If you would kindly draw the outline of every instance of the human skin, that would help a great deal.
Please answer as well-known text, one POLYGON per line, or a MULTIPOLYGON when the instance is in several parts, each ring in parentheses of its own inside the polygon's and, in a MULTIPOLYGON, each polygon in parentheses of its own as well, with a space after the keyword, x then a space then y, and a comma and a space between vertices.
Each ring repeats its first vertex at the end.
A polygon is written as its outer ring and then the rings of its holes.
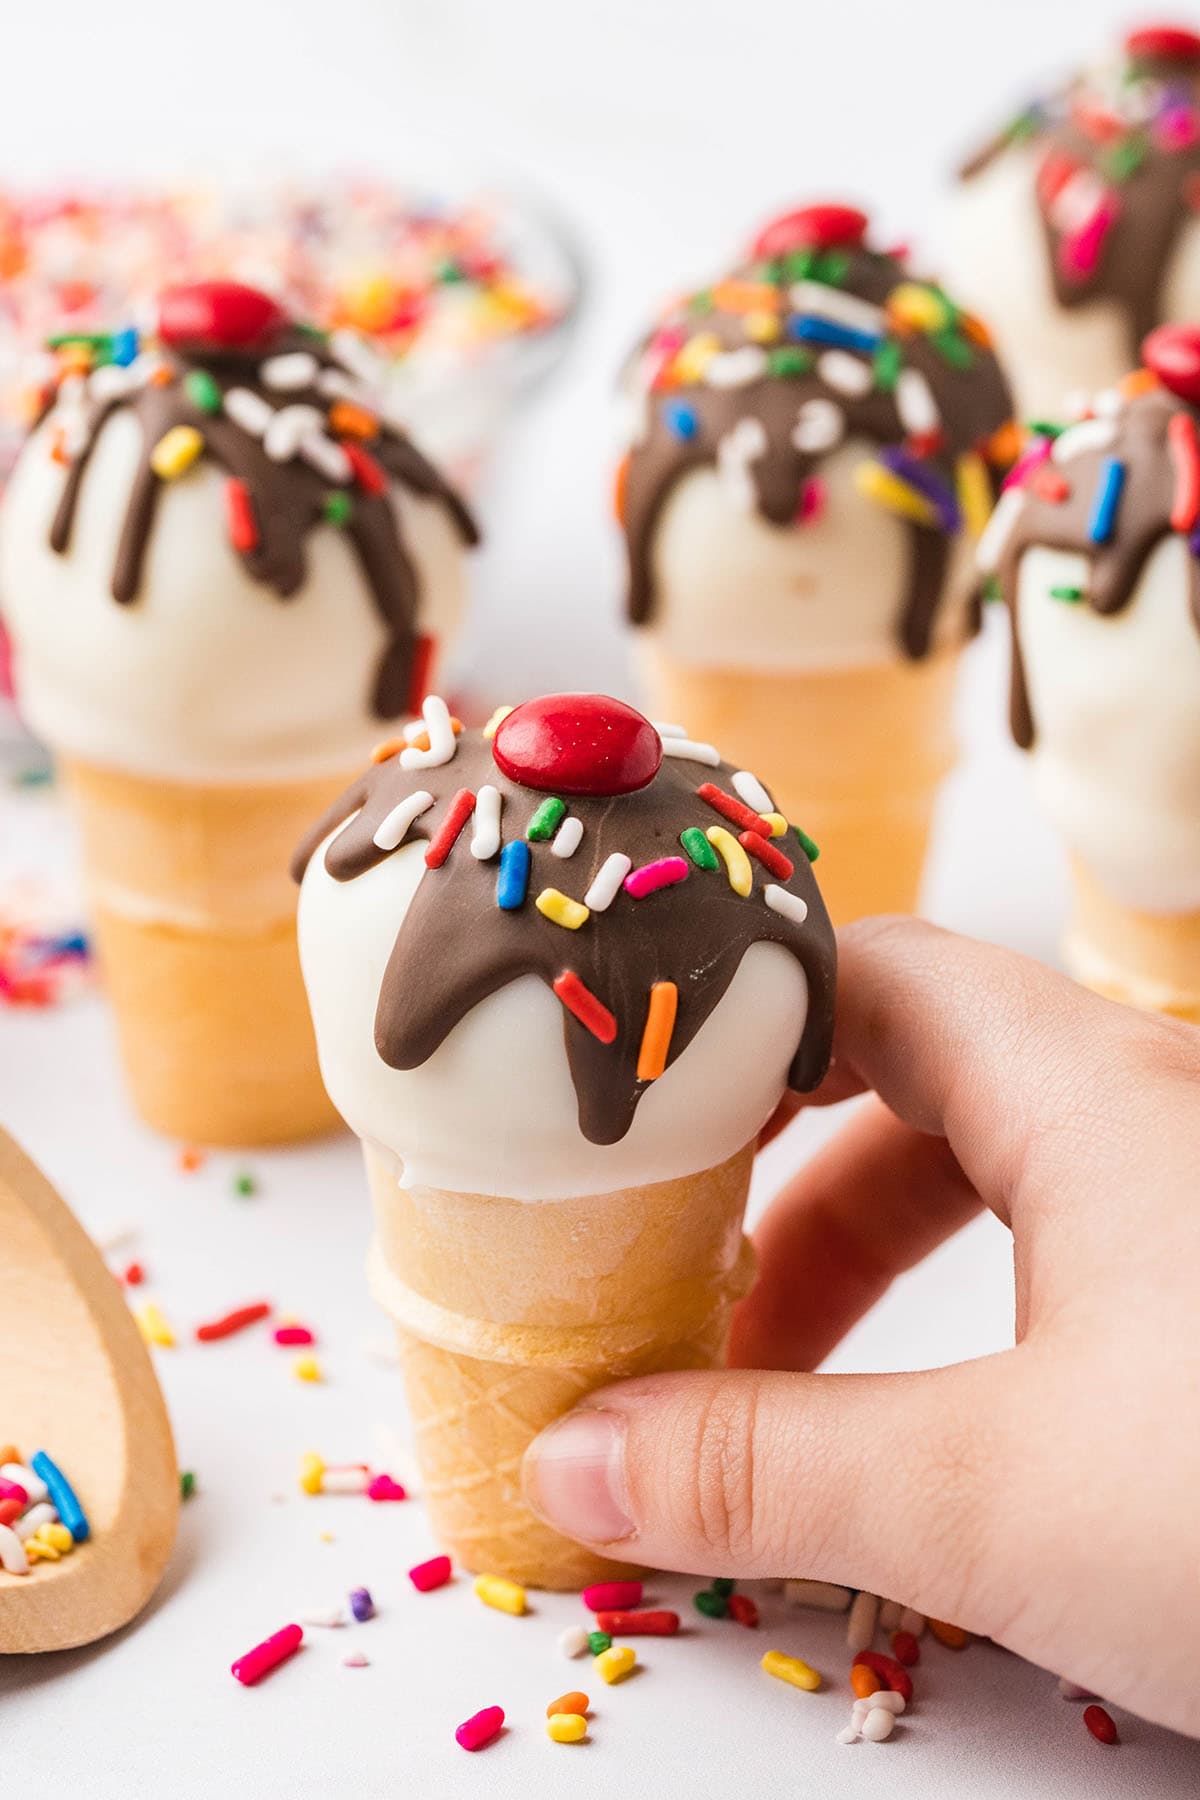
POLYGON ((1200 1224, 1195 1173, 1200 1154, 1200 1029, 1113 1005, 1025 958, 906 919, 871 919, 839 932, 839 997, 832 1072, 808 1105, 873 1094, 781 1193, 757 1234, 761 1280, 736 1317, 731 1371, 654 1375, 603 1389, 534 1442, 525 1469, 532 1505, 556 1527, 612 1554, 666 1568, 829 1580, 882 1594, 983 1635, 1155 1721, 1200 1736, 1200 1694, 1185 1647, 1197 1645, 1200 1569, 1195 1520, 1200 1481, 1200 1224), (809 1374, 901 1273, 918 1262, 986 1205, 1012 1230, 1016 1285, 1015 1347, 945 1369, 886 1375, 809 1374))

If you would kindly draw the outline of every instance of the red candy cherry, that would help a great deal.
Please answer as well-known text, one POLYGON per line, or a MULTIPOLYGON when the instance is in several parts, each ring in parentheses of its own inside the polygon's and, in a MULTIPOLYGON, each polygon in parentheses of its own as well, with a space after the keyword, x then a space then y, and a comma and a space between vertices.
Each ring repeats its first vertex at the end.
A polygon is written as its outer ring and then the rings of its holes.
POLYGON ((1183 26, 1168 24, 1152 24, 1132 30, 1126 37, 1125 50, 1128 57, 1134 60, 1151 60, 1186 64, 1200 61, 1200 35, 1183 26))
POLYGON ((563 794, 613 796, 637 791, 652 782, 662 762, 662 744, 658 732, 642 714, 619 700, 595 694, 558 694, 530 701, 514 709, 499 725, 493 739, 493 758, 506 777, 533 790, 563 794))
POLYGON ((1200 327, 1177 324, 1164 324, 1153 331, 1143 341, 1142 352, 1145 365, 1169 391, 1188 403, 1200 406, 1200 327))
POLYGON ((176 349, 248 350, 264 344, 287 324, 287 316, 274 299, 262 291, 237 282, 218 280, 170 286, 160 294, 158 328, 163 342, 176 349))
POLYGON ((769 259, 803 249, 827 250, 837 248, 856 248, 862 245, 869 222, 866 214, 854 207, 833 203, 825 203, 799 208, 777 217, 762 229, 752 245, 751 254, 754 259, 769 259))

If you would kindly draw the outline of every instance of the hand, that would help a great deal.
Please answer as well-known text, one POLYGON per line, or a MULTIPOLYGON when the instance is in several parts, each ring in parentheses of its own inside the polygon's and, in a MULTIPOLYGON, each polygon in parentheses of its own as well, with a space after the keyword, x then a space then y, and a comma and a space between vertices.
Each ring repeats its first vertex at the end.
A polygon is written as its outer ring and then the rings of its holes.
POLYGON ((816 1101, 874 1090, 841 1133, 791 1181, 759 1230, 760 1281, 735 1318, 731 1371, 651 1375, 601 1389, 534 1442, 525 1465, 530 1504, 557 1528, 613 1555, 655 1566, 737 1576, 806 1576, 873 1591, 968 1628, 1159 1722, 1200 1735, 1200 1686, 1193 1667, 1200 1596, 1200 1030, 1106 1003, 1019 956, 900 919, 863 922, 842 931, 834 1066, 816 1101), (1016 1347, 976 1361, 922 1373, 854 1376, 808 1374, 899 1274, 963 1224, 983 1204, 1012 1228, 1016 1278, 1016 1347))

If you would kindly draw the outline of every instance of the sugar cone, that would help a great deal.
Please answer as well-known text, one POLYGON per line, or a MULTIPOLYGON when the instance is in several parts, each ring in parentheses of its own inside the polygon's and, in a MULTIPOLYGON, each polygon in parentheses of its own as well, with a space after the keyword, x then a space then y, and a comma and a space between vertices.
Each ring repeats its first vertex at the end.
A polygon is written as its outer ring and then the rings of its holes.
POLYGON ((1160 1011, 1193 1023, 1200 1023, 1200 911, 1181 914, 1151 914, 1128 907, 1108 895, 1082 861, 1071 859, 1072 911, 1063 943, 1063 957, 1070 974, 1093 991, 1144 1010, 1160 1011))
POLYGON ((818 843, 820 890, 835 924, 872 913, 916 911, 937 790, 957 757, 951 712, 960 651, 954 647, 917 662, 899 661, 843 668, 773 673, 697 667, 671 660, 652 640, 642 644, 643 670, 653 716, 683 724, 691 737, 716 744, 724 757, 756 773, 769 787, 781 810, 818 843))
POLYGON ((385 1159, 367 1146, 366 1157, 378 1229, 370 1263, 372 1291, 396 1324, 417 1453, 436 1535, 461 1565, 474 1572, 496 1572, 533 1586, 570 1590, 627 1568, 586 1551, 541 1524, 522 1502, 522 1455, 536 1434, 593 1389, 611 1379, 658 1370, 711 1367, 723 1358, 732 1306, 753 1281, 753 1255, 742 1227, 753 1147, 700 1174, 599 1196, 536 1202, 401 1187, 385 1159))
POLYGON ((305 1138, 333 1128, 338 1120, 322 1084, 298 956, 295 925, 296 895, 287 870, 296 841, 346 785, 342 777, 262 786, 207 786, 147 780, 68 759, 61 765, 79 822, 94 931, 128 1082, 136 1108, 152 1127, 183 1140, 232 1146, 253 1146, 305 1138))

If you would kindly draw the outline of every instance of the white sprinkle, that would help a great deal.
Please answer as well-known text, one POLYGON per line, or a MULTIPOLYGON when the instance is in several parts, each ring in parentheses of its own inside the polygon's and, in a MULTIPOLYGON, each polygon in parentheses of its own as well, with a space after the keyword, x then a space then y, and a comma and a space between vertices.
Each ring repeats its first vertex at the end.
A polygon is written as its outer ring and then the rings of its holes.
POLYGON ((769 907, 793 923, 802 924, 806 920, 808 913, 807 903, 800 897, 775 884, 768 884, 764 890, 764 898, 769 907))
POLYGON ((93 1234, 96 1245, 103 1253, 110 1253, 131 1242, 138 1234, 141 1226, 130 1220, 124 1220, 112 1225, 105 1231, 93 1234))
POLYGON ((55 397, 56 407, 60 409, 82 406, 88 391, 87 379, 83 374, 76 372, 64 377, 58 387, 55 397))
POLYGON ((896 385, 896 404, 900 421, 910 435, 921 436, 940 429, 941 416, 928 381, 920 371, 912 368, 905 368, 899 374, 896 385))
POLYGON ((866 1714, 861 1727, 861 1735, 870 1742, 882 1742, 891 1736, 895 1726, 895 1714, 889 1709, 883 1706, 876 1706, 866 1714))
POLYGON ((717 448, 717 462, 719 474, 728 487, 735 502, 745 510, 753 510, 755 503, 754 485, 749 473, 749 464, 764 455, 768 447, 767 433, 761 422, 755 419, 743 418, 719 440, 717 448))
POLYGON ((456 740, 448 708, 444 700, 434 694, 424 700, 422 712, 429 737, 429 750, 423 750, 410 746, 400 753, 400 765, 406 770, 444 766, 453 760, 456 752, 456 740))
POLYGON ((414 820, 434 804, 433 796, 423 789, 408 796, 387 815, 375 832, 373 842, 378 849, 387 852, 395 850, 404 840, 414 820))
POLYGON ((1018 515, 1023 509, 1027 497, 1020 486, 1006 489, 1001 495, 993 512, 976 545, 976 564, 983 574, 992 574, 1001 560, 1018 515))
POLYGON ((0 1476, 23 1487, 31 1504, 44 1501, 48 1498, 48 1490, 42 1478, 29 1469, 17 1463, 9 1463, 0 1467, 0 1476))
POLYGON ((364 391, 361 384, 356 383, 342 370, 335 368, 323 368, 318 373, 315 384, 319 392, 326 397, 337 399, 348 399, 361 403, 365 403, 364 391))
POLYGON ((350 1668, 361 1668, 369 1666, 369 1659, 361 1650, 353 1650, 346 1653, 342 1659, 343 1666, 350 1668))
POLYGON ((704 380, 707 385, 722 389, 730 389, 751 384, 764 375, 768 367, 767 353, 760 345, 748 344, 735 350, 716 354, 709 359, 704 370, 704 380))
POLYGON ((496 855, 500 847, 500 824, 502 805, 502 795, 496 787, 489 784, 480 787, 477 794, 473 822, 473 834, 470 848, 474 857, 479 860, 488 860, 496 855))
POLYGON ((381 360, 361 336, 351 330, 341 329, 333 333, 330 339, 330 349, 349 372, 369 385, 377 385, 383 372, 383 366, 381 360))
POLYGON ((804 1579, 785 1580, 784 1589, 784 1599, 791 1605, 836 1613, 845 1612, 851 1604, 852 1594, 850 1589, 836 1584, 804 1579))
POLYGON ((558 1647, 564 1657, 572 1659, 581 1655, 589 1648, 589 1634, 581 1625, 568 1626, 558 1637, 558 1647))
POLYGON ((312 430, 303 435, 299 443, 299 452, 302 458, 321 474, 334 483, 346 485, 353 477, 353 467, 343 448, 319 430, 312 430))
POLYGON ((1068 462, 1080 454, 1093 450, 1103 450, 1111 446, 1118 434, 1114 420, 1097 418, 1082 421, 1060 434, 1054 443, 1051 453, 1052 460, 1060 464, 1068 462))
POLYGON ((688 733, 686 728, 675 723, 667 722, 653 721, 654 728, 661 738, 686 738, 688 733))
POLYGON ((91 398, 102 402, 112 399, 119 399, 132 390, 138 383, 130 367, 114 364, 106 364, 92 371, 88 380, 88 390, 91 398))
POLYGON ((604 912, 611 905, 632 865, 631 858, 621 853, 612 853, 606 859, 597 873, 584 897, 584 904, 593 912, 604 912))
POLYGON ((859 397, 869 392, 874 384, 874 374, 871 365, 860 357, 838 348, 826 352, 817 359, 816 372, 820 379, 835 390, 852 397, 859 397))
POLYGON ((557 857, 565 859, 573 855, 582 839, 584 828, 582 819, 577 815, 571 815, 564 819, 552 842, 552 853, 557 857))
POLYGON ((0 1565, 11 1575, 23 1575, 28 1573, 29 1565, 24 1546, 21 1540, 9 1526, 0 1525, 0 1565))
POLYGON ((875 334, 883 330, 886 318, 880 308, 856 296, 818 282, 805 280, 793 284, 789 291, 789 301, 793 311, 823 317, 875 334))
POLYGON ((617 443, 620 448, 631 448, 644 442, 649 433, 652 415, 648 395, 645 391, 626 388, 618 393, 614 407, 617 443))
POLYGON ((324 415, 315 407, 303 404, 285 406, 274 413, 265 431, 263 440, 265 453, 273 461, 281 463, 293 460, 305 436, 324 425, 324 415))
POLYGON ((740 798, 748 805, 762 815, 775 810, 770 795, 755 775, 748 771, 743 770, 735 773, 732 777, 732 786, 740 798))
POLYGON ((902 1714, 906 1709, 906 1701, 900 1693, 889 1690, 883 1690, 866 1697, 856 1698, 853 1704, 853 1713, 857 1715, 866 1713, 877 1708, 889 1710, 896 1715, 902 1714))
POLYGON ((796 424, 791 435, 792 446, 804 453, 817 453, 830 449, 838 443, 844 434, 845 422, 842 410, 829 399, 813 398, 800 407, 796 424))
POLYGON ((247 388, 236 387, 228 390, 224 396, 224 410, 237 426, 251 435, 260 437, 265 434, 275 414, 275 409, 259 395, 247 388))
POLYGON ((925 1615, 911 1608, 905 1608, 901 1616, 900 1629, 919 1639, 925 1634, 927 1621, 925 1615))
POLYGON ((1107 198, 1105 186, 1095 172, 1081 166, 1061 188, 1047 210, 1047 218, 1063 235, 1072 235, 1088 224, 1107 198))
POLYGON ((42 1524, 57 1522, 59 1517, 56 1508, 48 1502, 43 1502, 28 1507, 24 1514, 15 1521, 13 1527, 18 1537, 23 1541, 37 1531, 42 1524))
POLYGON ((881 1599, 878 1620, 879 1627, 886 1633, 891 1633, 899 1628, 899 1624, 903 1611, 903 1607, 895 1601, 881 1599))
POLYGON ((864 1591, 857 1594, 851 1606, 847 1624, 847 1647, 852 1656, 870 1647, 874 1639, 879 1616, 880 1604, 878 1597, 864 1591))
POLYGON ((1058 1692, 1063 1699, 1073 1701, 1098 1698, 1093 1691, 1077 1684, 1064 1677, 1060 1677, 1058 1683, 1058 1692))
POLYGON ((322 1474, 321 1489, 322 1494, 351 1494, 365 1492, 370 1483, 371 1476, 368 1470, 360 1466, 349 1465, 344 1467, 325 1467, 322 1474))
POLYGON ((713 766, 718 766, 721 760, 719 752, 712 745, 683 738, 666 738, 661 741, 664 755, 692 760, 713 766))
POLYGON ((323 1628, 336 1628, 344 1626, 346 1622, 344 1610, 340 1605, 322 1608, 311 1608, 300 1613, 300 1621, 302 1625, 323 1628))
POLYGON ((845 1726, 837 1733, 835 1741, 840 1744, 845 1745, 857 1742, 860 1734, 853 1726, 845 1726))
POLYGON ((261 367, 261 378, 266 386, 278 391, 291 392, 302 390, 313 385, 319 366, 316 357, 305 350, 270 357, 261 367))
POLYGON ((134 362, 129 365, 129 374, 133 379, 131 385, 137 387, 147 386, 160 367, 165 366, 161 358, 153 353, 143 353, 135 358, 134 362))
POLYGON ((1067 391, 1062 403, 1061 414, 1064 419, 1080 421, 1090 416, 1090 393, 1084 388, 1074 388, 1067 391))
POLYGON ((1099 418, 1115 418, 1124 410, 1125 399, 1117 388, 1108 388, 1095 393, 1092 402, 1092 409, 1099 418))

